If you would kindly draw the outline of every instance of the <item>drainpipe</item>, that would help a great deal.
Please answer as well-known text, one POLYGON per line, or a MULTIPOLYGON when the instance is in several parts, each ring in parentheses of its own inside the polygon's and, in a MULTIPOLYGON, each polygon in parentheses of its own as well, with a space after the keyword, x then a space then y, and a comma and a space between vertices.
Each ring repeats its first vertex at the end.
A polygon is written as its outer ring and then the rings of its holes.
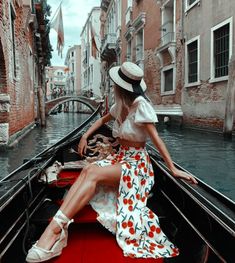
POLYGON ((182 0, 181 3, 182 3, 181 10, 181 39, 184 40, 184 0, 182 0))
MULTIPOLYGON (((182 49, 183 49, 182 51, 183 59, 185 59, 185 50, 184 46, 185 42, 184 29, 184 0, 182 0, 181 3, 181 41, 182 49)), ((183 62, 182 65, 184 65, 182 71, 183 75, 182 82, 183 85, 183 82, 185 74, 185 65, 183 62)))
POLYGON ((230 59, 229 66, 229 71, 227 87, 226 101, 225 110, 225 117, 224 122, 223 133, 224 137, 228 139, 232 139, 233 124, 234 120, 235 100, 235 54, 233 54, 230 59))

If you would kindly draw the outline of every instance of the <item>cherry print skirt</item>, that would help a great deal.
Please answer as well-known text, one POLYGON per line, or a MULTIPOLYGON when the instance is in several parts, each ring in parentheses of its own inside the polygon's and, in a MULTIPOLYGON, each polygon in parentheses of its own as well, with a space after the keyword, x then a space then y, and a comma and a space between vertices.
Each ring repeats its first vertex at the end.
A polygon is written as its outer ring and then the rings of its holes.
POLYGON ((154 175, 149 156, 145 148, 127 147, 121 146, 118 153, 112 154, 103 160, 94 163, 102 167, 118 163, 122 163, 122 172, 120 180, 119 189, 107 186, 101 186, 97 187, 96 192, 90 203, 93 208, 99 215, 97 219, 101 224, 114 234, 119 245, 122 249, 125 256, 140 258, 152 258, 173 257, 179 254, 178 249, 168 239, 161 229, 157 215, 152 212, 146 205, 148 196, 154 183, 154 175))

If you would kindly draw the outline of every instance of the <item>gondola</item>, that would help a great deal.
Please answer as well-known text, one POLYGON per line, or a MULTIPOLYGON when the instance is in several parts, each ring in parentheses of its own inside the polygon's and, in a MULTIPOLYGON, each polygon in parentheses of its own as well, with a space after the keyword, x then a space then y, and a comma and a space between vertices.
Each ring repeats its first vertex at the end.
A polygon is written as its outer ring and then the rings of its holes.
MULTIPOLYGON (((147 143, 147 148, 154 168, 155 184, 147 204, 159 217, 161 227, 170 240, 177 245, 180 250, 180 255, 169 259, 135 259, 124 257, 116 242, 115 237, 97 222, 95 212, 88 205, 74 217, 74 223, 70 225, 68 246, 64 249, 62 255, 53 259, 49 262, 74 262, 78 263, 107 262, 117 263, 126 262, 143 262, 147 263, 174 262, 200 263, 235 262, 235 254, 233 250, 235 246, 235 203, 202 181, 198 178, 198 185, 193 185, 185 181, 172 177, 164 162, 155 148, 147 143)), ((98 107, 90 117, 76 129, 70 133, 57 143, 26 162, 6 177, 0 181, 0 263, 18 263, 25 262, 25 253, 38 238, 57 210, 65 193, 79 174, 79 167, 71 165, 75 162, 82 161, 76 153, 76 147, 82 135, 91 124, 99 117, 100 107, 98 107), (57 175, 57 180, 49 182, 45 174, 49 167, 53 166, 57 162, 62 164, 63 168, 57 175)), ((110 126, 104 125, 93 135, 97 138, 104 136, 112 138, 110 126)), ((183 170, 178 164, 174 165, 183 170)), ((92 150, 89 156, 93 156, 92 150)))

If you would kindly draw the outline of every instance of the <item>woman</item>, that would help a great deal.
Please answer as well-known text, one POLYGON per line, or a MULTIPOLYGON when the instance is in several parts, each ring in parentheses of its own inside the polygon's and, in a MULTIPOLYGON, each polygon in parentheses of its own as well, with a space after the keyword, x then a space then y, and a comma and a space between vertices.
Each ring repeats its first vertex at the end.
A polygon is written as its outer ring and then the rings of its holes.
POLYGON ((63 248, 67 245, 68 227, 76 213, 89 202, 99 215, 98 219, 107 229, 116 234, 116 238, 119 245, 123 250, 125 256, 146 258, 171 257, 178 255, 178 249, 169 241, 160 228, 158 218, 146 205, 148 195, 154 183, 153 169, 147 152, 145 148, 145 142, 149 136, 164 159, 173 176, 188 180, 193 183, 197 183, 194 177, 176 168, 173 163, 163 141, 159 137, 154 124, 157 120, 156 114, 144 93, 147 87, 144 81, 142 69, 132 62, 125 62, 120 66, 111 68, 109 74, 114 83, 115 104, 111 107, 110 112, 94 123, 82 137, 78 146, 78 150, 81 156, 86 152, 88 137, 101 126, 114 118, 113 131, 113 136, 117 138, 120 145, 119 153, 109 155, 106 159, 94 162, 83 169, 80 175, 69 191, 62 205, 38 241, 29 251, 26 260, 28 262, 40 262, 48 260, 61 254, 63 248))

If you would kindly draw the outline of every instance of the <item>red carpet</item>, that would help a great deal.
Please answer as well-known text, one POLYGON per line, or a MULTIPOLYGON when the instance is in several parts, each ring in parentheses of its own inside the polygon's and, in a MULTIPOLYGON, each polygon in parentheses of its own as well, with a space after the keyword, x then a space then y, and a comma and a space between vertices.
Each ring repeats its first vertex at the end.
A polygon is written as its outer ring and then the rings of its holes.
POLYGON ((49 262, 62 263, 163 263, 163 259, 133 259, 128 257, 124 257, 121 249, 118 245, 114 236, 107 230, 99 224, 74 224, 70 226, 69 233, 69 239, 68 246, 63 250, 62 255, 49 262))

